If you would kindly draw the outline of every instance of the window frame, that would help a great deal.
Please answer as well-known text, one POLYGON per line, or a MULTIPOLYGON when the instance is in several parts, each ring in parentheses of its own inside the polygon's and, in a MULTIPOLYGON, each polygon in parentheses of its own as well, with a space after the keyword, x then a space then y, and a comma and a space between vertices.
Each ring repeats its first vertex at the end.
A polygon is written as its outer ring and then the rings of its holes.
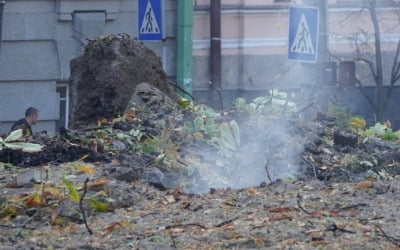
POLYGON ((69 102, 70 88, 69 84, 65 82, 59 82, 56 87, 56 91, 59 96, 59 118, 57 121, 57 126, 58 126, 62 127, 63 125, 66 129, 68 127, 69 119, 69 102), (65 120, 64 124, 60 124, 61 118, 61 110, 62 106, 60 102, 65 101, 65 120), (65 88, 65 97, 61 97, 60 93, 59 88, 65 88))

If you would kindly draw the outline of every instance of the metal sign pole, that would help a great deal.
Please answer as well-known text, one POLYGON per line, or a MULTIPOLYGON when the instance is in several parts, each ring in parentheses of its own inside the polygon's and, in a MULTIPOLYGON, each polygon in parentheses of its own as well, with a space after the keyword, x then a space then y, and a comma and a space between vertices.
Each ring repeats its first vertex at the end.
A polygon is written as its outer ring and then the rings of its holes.
POLYGON ((2 28, 3 18, 3 14, 5 2, 5 0, 0 0, 0 55, 1 53, 2 37, 2 28))

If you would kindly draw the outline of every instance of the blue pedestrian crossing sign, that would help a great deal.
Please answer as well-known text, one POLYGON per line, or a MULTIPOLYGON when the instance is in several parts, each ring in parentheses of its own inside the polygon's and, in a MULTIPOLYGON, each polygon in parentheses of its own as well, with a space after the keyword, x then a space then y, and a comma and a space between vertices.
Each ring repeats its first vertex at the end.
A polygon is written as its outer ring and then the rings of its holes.
POLYGON ((138 0, 138 34, 139 40, 146 41, 159 41, 163 39, 162 11, 162 0, 138 0))
POLYGON ((318 41, 319 19, 319 9, 314 7, 289 7, 289 22, 288 57, 289 60, 296 60, 298 61, 315 63, 317 61, 318 49, 318 41))

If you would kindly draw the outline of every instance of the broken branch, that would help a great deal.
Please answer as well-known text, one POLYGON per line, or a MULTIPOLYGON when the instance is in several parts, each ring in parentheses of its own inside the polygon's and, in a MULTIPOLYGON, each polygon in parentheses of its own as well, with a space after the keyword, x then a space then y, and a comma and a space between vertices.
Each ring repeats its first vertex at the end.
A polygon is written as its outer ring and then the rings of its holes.
POLYGON ((230 223, 239 218, 239 216, 237 216, 233 218, 222 222, 215 225, 214 227, 221 227, 226 225, 230 223))
POLYGON ((331 224, 327 227, 326 231, 331 231, 335 233, 336 231, 340 231, 346 233, 356 234, 356 232, 344 229, 339 227, 335 224, 333 224, 335 223, 331 224))
POLYGON ((269 159, 268 158, 266 165, 265 164, 265 169, 267 174, 268 180, 269 178, 270 183, 272 183, 272 180, 270 176, 268 167, 269 163, 269 159))
POLYGON ((194 226, 200 227, 200 228, 204 229, 208 229, 207 227, 198 223, 188 223, 186 224, 180 224, 170 225, 165 227, 166 230, 179 227, 194 226))
POLYGON ((369 204, 365 203, 361 203, 357 204, 346 206, 338 209, 341 210, 346 210, 359 207, 362 206, 366 206, 369 204))
POLYGON ((176 88, 177 88, 185 94, 188 95, 194 102, 195 98, 192 96, 194 95, 192 95, 177 84, 171 81, 168 81, 168 83, 176 88))
POLYGON ((399 247, 400 247, 400 239, 397 239, 391 236, 388 236, 385 232, 380 226, 376 225, 374 226, 379 229, 379 230, 386 239, 387 239, 395 245, 399 247))
POLYGON ((86 228, 90 235, 94 234, 93 233, 91 229, 89 227, 87 223, 85 212, 83 208, 83 200, 86 194, 87 190, 87 183, 89 182, 89 178, 86 178, 84 185, 84 190, 79 202, 79 206, 81 214, 82 214, 82 218, 86 228))
POLYGON ((305 209, 303 208, 300 202, 300 199, 297 199, 297 204, 300 209, 305 213, 309 215, 311 213, 309 212, 305 209))

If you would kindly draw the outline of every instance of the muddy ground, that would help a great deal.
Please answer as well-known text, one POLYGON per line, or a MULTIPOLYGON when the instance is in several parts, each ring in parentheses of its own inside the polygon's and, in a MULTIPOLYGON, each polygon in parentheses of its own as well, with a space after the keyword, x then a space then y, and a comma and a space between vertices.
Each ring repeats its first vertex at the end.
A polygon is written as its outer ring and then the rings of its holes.
MULTIPOLYGON (((84 224, 78 222, 65 225, 49 225, 42 216, 27 223, 28 216, 18 216, 11 224, 17 228, 6 227, 10 222, 3 222, 1 238, 2 249, 82 249, 249 249, 272 248, 285 249, 289 248, 300 249, 326 248, 331 249, 394 249, 399 246, 398 235, 398 217, 399 181, 384 183, 368 188, 358 188, 354 183, 338 183, 326 185, 318 181, 307 182, 297 181, 290 183, 280 181, 269 184, 239 190, 225 189, 202 195, 188 195, 175 190, 161 191, 140 183, 129 184, 129 191, 135 199, 131 206, 104 213, 94 214, 87 217, 88 225, 92 233, 90 234, 84 224)), ((49 211, 42 211, 43 216, 49 211)))
MULTIPOLYGON (((260 141, 242 141, 244 147, 252 146, 258 154, 260 148, 268 148, 274 139, 273 149, 263 150, 270 160, 258 182, 244 187, 234 186, 213 188, 212 184, 224 178, 209 183, 207 190, 196 194, 188 192, 188 188, 198 185, 203 180, 198 176, 189 176, 156 164, 160 152, 146 153, 132 149, 121 134, 136 128, 144 133, 157 135, 160 131, 159 120, 169 119, 174 109, 168 110, 162 106, 153 107, 153 112, 137 112, 134 117, 116 120, 102 125, 74 131, 66 131, 55 138, 37 137, 36 141, 46 145, 42 152, 33 154, 5 150, 1 152, 2 162, 0 175, 1 195, 0 245, 2 249, 237 249, 275 248, 280 249, 395 249, 400 247, 400 235, 398 230, 400 189, 398 143, 374 137, 361 139, 355 134, 336 126, 333 118, 319 114, 313 122, 297 119, 289 120, 288 135, 282 142, 271 135, 260 141), (296 160, 298 168, 296 175, 278 177, 279 168, 290 170, 292 162, 283 160, 291 155, 278 145, 286 147, 284 142, 294 145, 293 150, 299 150, 296 160), (35 170, 42 174, 20 186, 17 181, 22 171, 35 170), (93 145, 93 135, 111 127, 115 130, 103 139, 104 145, 93 145), (72 188, 65 183, 64 178, 73 184, 72 188)), ((173 151, 184 159, 185 148, 194 148, 204 144, 204 140, 192 138, 184 143, 184 137, 180 133, 170 136, 171 142, 182 145, 182 150, 173 151)), ((261 137, 252 119, 236 117, 244 137, 261 137)), ((201 162, 212 167, 216 154, 209 158, 201 162)), ((267 126, 272 118, 268 117, 261 126, 267 126)), ((235 116, 218 118, 223 122, 235 116)), ((190 112, 185 119, 192 119, 194 115, 190 112)), ((170 144, 163 142, 163 146, 170 148, 170 144)), ((208 146, 210 151, 216 151, 214 147, 208 146)), ((242 159, 234 154, 235 161, 242 159)), ((247 171, 253 171, 249 164, 247 171)))
MULTIPOLYGON (((400 136, 381 124, 368 132, 364 127, 338 127, 339 121, 333 117, 311 110, 310 98, 304 98, 305 102, 294 103, 286 93, 272 90, 269 96, 257 98, 251 102, 238 98, 230 109, 218 112, 204 105, 191 102, 177 96, 167 80, 159 58, 141 43, 122 34, 98 38, 89 42, 84 54, 71 62, 73 109, 70 130, 63 129, 55 136, 40 134, 24 140, 44 146, 40 152, 30 153, 10 149, 15 141, 0 142, 0 182, 0 249, 272 249, 396 249, 400 248, 399 211, 400 187, 400 136)), ((364 124, 360 118, 356 124, 364 124)))

